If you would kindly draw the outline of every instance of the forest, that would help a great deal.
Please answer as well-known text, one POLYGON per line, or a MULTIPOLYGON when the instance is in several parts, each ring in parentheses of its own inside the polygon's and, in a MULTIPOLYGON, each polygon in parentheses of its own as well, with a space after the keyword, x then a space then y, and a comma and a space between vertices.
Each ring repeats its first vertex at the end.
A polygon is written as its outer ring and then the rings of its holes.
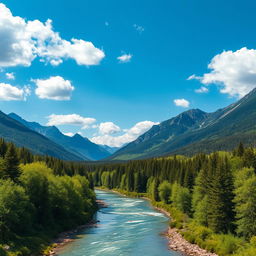
POLYGON ((170 223, 171 227, 176 228, 188 241, 219 255, 256 256, 256 150, 251 147, 244 147, 242 143, 231 152, 220 151, 209 154, 198 154, 192 157, 177 155, 167 157, 125 162, 88 163, 82 162, 67 162, 51 157, 34 155, 24 148, 17 148, 11 143, 7 143, 1 139, 0 144, 0 256, 37 255, 45 251, 52 240, 59 233, 89 222, 97 209, 94 187, 101 187, 117 191, 133 197, 148 197, 154 206, 162 208, 169 212, 172 217, 170 223))
POLYGON ((86 177, 86 167, 80 163, 69 163, 50 157, 34 156, 29 151, 24 148, 17 148, 11 143, 7 143, 3 140, 0 140, 0 256, 38 255, 45 251, 52 240, 59 233, 89 222, 97 209, 95 201, 95 195, 92 185, 86 177))
POLYGON ((180 232, 189 242, 198 244, 201 247, 219 255, 256 256, 256 150, 251 147, 245 148, 241 142, 238 147, 231 152, 215 152, 209 155, 203 154, 198 154, 192 157, 176 156, 144 160, 132 161, 125 163, 112 163, 94 166, 94 172, 90 172, 95 186, 102 187, 121 192, 130 196, 145 196, 151 199, 153 204, 170 212, 172 219, 170 225, 180 230, 180 232))

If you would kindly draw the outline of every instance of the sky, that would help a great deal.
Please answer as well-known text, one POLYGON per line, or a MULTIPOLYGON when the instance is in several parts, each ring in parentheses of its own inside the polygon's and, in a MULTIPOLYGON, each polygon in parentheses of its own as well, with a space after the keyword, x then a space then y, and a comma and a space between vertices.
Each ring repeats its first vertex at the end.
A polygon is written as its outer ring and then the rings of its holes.
POLYGON ((133 140, 159 122, 169 119, 188 109, 197 108, 207 112, 213 112, 238 100, 255 87, 256 81, 256 40, 255 33, 256 21, 255 17, 256 1, 229 1, 181 0, 177 1, 167 0, 111 0, 107 1, 99 0, 39 0, 35 1, 29 0, 0 0, 0 110, 6 113, 14 112, 29 121, 35 121, 45 125, 55 125, 64 133, 71 136, 77 132, 96 143, 119 147, 133 140))

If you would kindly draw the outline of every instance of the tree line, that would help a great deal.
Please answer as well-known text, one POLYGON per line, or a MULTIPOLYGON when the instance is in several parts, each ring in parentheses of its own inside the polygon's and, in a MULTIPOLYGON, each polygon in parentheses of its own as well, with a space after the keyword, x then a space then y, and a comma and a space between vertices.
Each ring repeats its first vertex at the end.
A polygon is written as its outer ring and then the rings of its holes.
POLYGON ((92 184, 86 177, 88 167, 81 163, 72 163, 66 162, 50 157, 38 156, 34 155, 28 150, 24 148, 17 148, 11 143, 7 143, 3 140, 0 140, 0 255, 29 255, 41 253, 51 240, 58 233, 88 222, 96 210, 95 195, 92 184))
MULTIPOLYGON (((256 150, 251 147, 245 148, 241 142, 238 147, 232 152, 216 152, 208 155, 204 154, 198 154, 192 157, 176 156, 161 158, 144 160, 132 161, 125 163, 119 163, 100 165, 94 167, 95 171, 90 174, 95 185, 139 194, 141 193, 145 194, 155 202, 161 203, 170 210, 172 206, 190 219, 190 223, 200 226, 205 231, 203 227, 207 228, 215 234, 230 235, 233 237, 238 238, 248 242, 252 239, 256 239, 256 150)), ((256 243, 252 254, 248 253, 244 255, 256 255, 256 243)), ((214 246, 207 248, 214 251, 214 246)), ((218 252, 222 255, 229 255, 224 253, 218 252)))

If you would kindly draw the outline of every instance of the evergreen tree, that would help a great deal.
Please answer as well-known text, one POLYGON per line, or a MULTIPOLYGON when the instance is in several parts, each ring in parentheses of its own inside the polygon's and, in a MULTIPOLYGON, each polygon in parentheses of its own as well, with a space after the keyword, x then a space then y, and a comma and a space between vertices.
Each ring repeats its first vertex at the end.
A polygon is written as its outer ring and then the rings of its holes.
POLYGON ((210 208, 208 209, 208 213, 209 227, 216 232, 220 233, 222 232, 226 233, 229 231, 233 231, 234 227, 233 225, 234 217, 234 208, 233 201, 234 197, 233 190, 234 189, 233 182, 233 178, 229 167, 226 159, 219 159, 214 175, 212 176, 212 180, 210 186, 208 197, 210 208))
POLYGON ((9 178, 15 182, 17 182, 19 177, 21 173, 21 171, 19 167, 19 160, 18 158, 16 149, 12 143, 8 146, 8 147, 7 151, 5 155, 4 162, 4 171, 3 169, 4 175, 3 174, 4 178, 9 178))

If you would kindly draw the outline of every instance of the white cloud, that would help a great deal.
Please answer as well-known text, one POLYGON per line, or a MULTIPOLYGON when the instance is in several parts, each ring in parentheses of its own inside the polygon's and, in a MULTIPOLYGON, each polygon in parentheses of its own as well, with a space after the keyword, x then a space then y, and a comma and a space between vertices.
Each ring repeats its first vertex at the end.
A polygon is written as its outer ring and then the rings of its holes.
POLYGON ((118 59, 120 63, 126 63, 131 61, 132 55, 130 54, 124 54, 116 58, 118 59))
POLYGON ((187 80, 191 80, 196 79, 200 80, 202 78, 200 76, 196 76, 195 74, 192 75, 187 78, 187 80))
POLYGON ((0 100, 3 101, 11 101, 26 100, 26 98, 30 93, 30 89, 26 86, 22 88, 20 88, 13 86, 9 84, 4 83, 0 83, 0 100))
POLYGON ((256 87, 256 49, 248 49, 245 47, 239 50, 235 51, 224 51, 220 54, 216 55, 211 61, 208 67, 211 71, 205 74, 201 77, 193 77, 196 79, 200 80, 202 84, 208 85, 209 84, 215 84, 219 85, 220 91, 221 93, 225 93, 231 96, 235 96, 242 97, 256 87))
POLYGON ((137 31, 141 33, 145 31, 145 28, 139 25, 135 24, 133 26, 137 31))
POLYGON ((125 144, 135 140, 141 135, 147 131, 154 125, 160 124, 150 121, 143 121, 136 124, 132 127, 131 128, 126 130, 126 132, 122 135, 116 136, 112 136, 109 134, 101 135, 91 138, 91 141, 97 144, 107 145, 110 146, 115 147, 119 147, 125 144))
POLYGON ((105 123, 100 123, 99 128, 100 135, 101 134, 106 135, 109 134, 107 135, 111 134, 114 134, 121 131, 121 128, 113 123, 114 122, 103 122, 105 123))
POLYGON ((67 136, 72 137, 74 136, 74 133, 70 132, 65 132, 67 133, 62 133, 67 136))
POLYGON ((15 75, 12 71, 11 73, 7 73, 5 74, 7 79, 12 80, 14 80, 15 79, 15 75))
POLYGON ((44 79, 36 79, 32 80, 36 85, 37 87, 35 91, 36 95, 40 98, 42 99, 61 100, 70 100, 72 92, 74 88, 69 80, 63 80, 65 79, 59 76, 54 76, 56 77, 51 77, 48 79, 42 80, 44 79))
POLYGON ((79 115, 75 114, 61 115, 51 114, 53 115, 48 116, 48 121, 47 125, 51 126, 54 125, 58 126, 59 125, 73 125, 80 126, 83 128, 81 129, 86 129, 90 127, 90 125, 91 125, 96 122, 96 119, 92 118, 83 117, 79 115))
POLYGON ((201 88, 195 90, 196 93, 205 93, 209 92, 209 89, 203 86, 199 87, 201 88))
POLYGON ((189 107, 190 103, 190 102, 185 99, 175 99, 174 102, 175 105, 178 106, 186 108, 189 107))
POLYGON ((30 66, 32 61, 38 56, 42 62, 49 63, 56 66, 63 62, 63 59, 74 59, 78 65, 97 65, 105 56, 104 52, 96 47, 90 42, 73 38, 69 41, 65 40, 60 37, 59 33, 54 31, 52 25, 52 21, 48 19, 44 24, 40 20, 27 21, 23 18, 18 16, 13 16, 10 10, 4 4, 0 3, 0 51, 0 67, 8 67, 21 65, 22 66, 30 66))

